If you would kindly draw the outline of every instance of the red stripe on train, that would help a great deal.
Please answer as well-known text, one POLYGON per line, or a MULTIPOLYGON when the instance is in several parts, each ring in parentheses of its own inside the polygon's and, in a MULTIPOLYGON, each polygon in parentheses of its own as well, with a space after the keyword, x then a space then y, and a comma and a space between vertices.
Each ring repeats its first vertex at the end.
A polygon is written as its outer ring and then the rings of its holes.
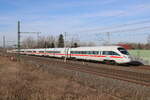
POLYGON ((124 57, 116 56, 107 56, 95 55, 89 55, 77 54, 65 54, 53 53, 26 53, 29 54, 40 54, 45 55, 43 54, 52 55, 63 55, 76 56, 83 56, 96 57, 104 57, 117 58, 122 58, 124 57))

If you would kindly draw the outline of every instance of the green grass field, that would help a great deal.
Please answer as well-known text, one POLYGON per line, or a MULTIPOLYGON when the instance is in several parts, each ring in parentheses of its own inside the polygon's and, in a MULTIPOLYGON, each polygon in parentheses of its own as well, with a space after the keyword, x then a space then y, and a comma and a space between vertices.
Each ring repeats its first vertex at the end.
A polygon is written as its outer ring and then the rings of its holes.
POLYGON ((141 58, 150 62, 150 50, 129 50, 129 53, 134 56, 137 57, 141 58))

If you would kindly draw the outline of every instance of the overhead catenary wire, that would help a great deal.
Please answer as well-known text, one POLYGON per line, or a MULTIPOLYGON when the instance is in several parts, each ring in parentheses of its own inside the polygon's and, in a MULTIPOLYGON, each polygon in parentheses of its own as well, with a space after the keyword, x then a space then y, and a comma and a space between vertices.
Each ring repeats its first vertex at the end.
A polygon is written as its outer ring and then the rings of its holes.
POLYGON ((117 25, 113 25, 109 27, 105 27, 92 29, 83 30, 77 31, 75 32, 82 32, 80 33, 84 32, 88 32, 97 31, 101 31, 115 28, 120 28, 124 27, 137 25, 144 24, 150 24, 150 19, 146 19, 148 20, 141 21, 130 23, 123 24, 117 25))
POLYGON ((108 31, 98 32, 101 33, 109 33, 107 32, 112 33, 116 33, 121 32, 119 33, 126 32, 137 31, 141 30, 150 29, 150 26, 144 26, 146 27, 141 27, 129 29, 120 30, 108 31))

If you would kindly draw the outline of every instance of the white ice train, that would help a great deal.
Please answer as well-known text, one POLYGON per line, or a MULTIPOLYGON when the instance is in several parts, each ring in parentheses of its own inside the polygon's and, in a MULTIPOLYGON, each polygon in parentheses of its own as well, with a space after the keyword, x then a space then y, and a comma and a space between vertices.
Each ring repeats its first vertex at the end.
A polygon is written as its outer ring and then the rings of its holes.
MULTIPOLYGON (((48 56, 52 57, 65 58, 65 57, 69 59, 69 58, 72 59, 72 58, 74 59, 87 60, 103 62, 113 64, 117 63, 118 64, 130 63, 131 61, 131 57, 127 50, 120 46, 100 46, 98 47, 85 47, 69 48, 52 48, 36 49, 21 49, 20 52, 22 54, 30 55, 43 56, 48 56)), ((17 50, 14 50, 11 52, 16 53, 17 53, 17 50)))

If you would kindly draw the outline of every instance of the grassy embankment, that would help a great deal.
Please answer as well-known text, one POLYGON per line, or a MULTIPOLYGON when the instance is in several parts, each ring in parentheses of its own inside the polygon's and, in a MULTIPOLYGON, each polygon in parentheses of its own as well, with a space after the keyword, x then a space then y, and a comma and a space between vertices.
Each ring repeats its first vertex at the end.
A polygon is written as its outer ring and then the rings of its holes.
POLYGON ((150 65, 150 50, 129 50, 129 53, 134 56, 137 57, 142 58, 144 60, 148 61, 150 65))
POLYGON ((33 66, 29 66, 26 64, 22 64, 15 62, 9 60, 8 58, 0 57, 0 100, 101 100, 99 99, 106 100, 117 100, 104 93, 99 92, 87 86, 83 86, 83 85, 75 81, 74 81, 69 77, 51 74, 47 72, 33 66))
MULTIPOLYGON (((104 77, 100 78, 100 77, 96 78, 96 76, 86 75, 85 77, 83 73, 79 73, 82 77, 77 78, 73 77, 68 73, 68 75, 60 74, 62 70, 59 66, 62 66, 57 64, 55 65, 48 65, 49 70, 47 69, 43 70, 42 67, 38 67, 23 62, 21 63, 14 62, 9 60, 9 59, 4 57, 0 57, 0 100, 149 100, 150 94, 149 96, 150 91, 148 88, 140 86, 136 86, 135 84, 130 84, 127 82, 122 82, 112 79, 108 79, 104 77), (55 67, 57 66, 58 68, 55 67)), ((77 75, 72 75, 78 77, 78 73, 77 75)), ((66 71, 63 73, 67 73, 66 71)))

